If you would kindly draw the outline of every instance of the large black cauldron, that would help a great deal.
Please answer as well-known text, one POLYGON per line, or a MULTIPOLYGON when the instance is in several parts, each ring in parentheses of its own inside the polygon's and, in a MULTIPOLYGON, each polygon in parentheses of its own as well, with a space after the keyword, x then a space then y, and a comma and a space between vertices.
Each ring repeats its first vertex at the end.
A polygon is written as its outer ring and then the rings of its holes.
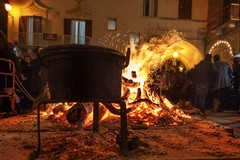
POLYGON ((129 61, 130 50, 128 50, 127 58, 121 53, 115 50, 108 48, 98 46, 88 45, 81 45, 71 44, 69 45, 60 45, 50 46, 45 48, 40 51, 39 56, 48 72, 50 93, 51 95, 51 99, 65 101, 79 101, 100 100, 104 100, 119 99, 121 96, 121 85, 122 69, 128 65, 129 61))

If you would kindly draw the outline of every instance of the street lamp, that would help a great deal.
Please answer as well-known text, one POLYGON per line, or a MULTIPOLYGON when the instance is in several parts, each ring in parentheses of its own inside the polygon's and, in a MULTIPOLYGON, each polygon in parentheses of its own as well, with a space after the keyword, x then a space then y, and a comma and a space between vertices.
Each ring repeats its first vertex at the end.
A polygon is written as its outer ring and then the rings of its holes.
POLYGON ((177 61, 178 53, 176 50, 173 54, 174 62, 174 67, 178 66, 177 65, 177 61))
POLYGON ((173 53, 173 57, 176 59, 178 56, 178 52, 176 51, 173 53))
POLYGON ((3 4, 5 5, 5 9, 8 13, 7 24, 8 39, 10 42, 13 38, 14 23, 14 16, 10 13, 14 13, 12 12, 14 11, 12 5, 8 3, 3 4))
POLYGON ((14 18, 12 14, 10 13, 12 10, 12 5, 8 3, 5 3, 5 8, 8 13, 9 17, 10 16, 12 20, 12 28, 14 25, 14 18))
POLYGON ((5 3, 5 8, 7 12, 9 12, 13 9, 12 8, 11 4, 7 3, 5 3))

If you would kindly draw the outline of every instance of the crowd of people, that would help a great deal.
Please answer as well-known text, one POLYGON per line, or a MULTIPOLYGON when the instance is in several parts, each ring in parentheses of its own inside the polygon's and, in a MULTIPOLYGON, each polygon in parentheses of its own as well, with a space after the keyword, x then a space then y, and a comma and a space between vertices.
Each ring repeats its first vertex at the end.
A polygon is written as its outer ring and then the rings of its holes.
POLYGON ((193 81, 195 85, 195 93, 194 106, 196 106, 204 113, 205 113, 207 102, 206 104, 206 99, 208 95, 212 95, 213 103, 213 111, 216 112, 220 111, 220 104, 222 108, 226 102, 224 100, 227 95, 227 93, 230 93, 231 82, 231 78, 232 72, 230 67, 227 62, 220 61, 220 55, 218 54, 214 55, 214 63, 212 63, 212 55, 210 54, 206 54, 204 60, 203 60, 199 63, 192 69, 193 81))
POLYGON ((13 71, 13 67, 8 62, 0 61, 0 73, 13 73, 15 76, 15 81, 13 81, 13 76, 5 74, 0 74, 0 95, 10 95, 14 94, 13 98, 14 100, 14 106, 12 106, 11 99, 7 97, 0 97, 0 112, 4 112, 14 114, 21 114, 27 111, 30 111, 32 107, 33 101, 27 94, 35 98, 40 94, 42 87, 41 71, 42 71, 40 63, 38 59, 32 60, 31 56, 26 53, 22 59, 16 56, 13 49, 14 45, 12 43, 8 42, 6 37, 4 33, 0 31, 0 58, 10 60, 14 63, 15 71, 13 71), (23 88, 20 87, 23 86, 23 88))
POLYGON ((232 68, 227 62, 221 60, 220 54, 215 54, 212 58, 212 54, 206 54, 203 60, 202 60, 192 68, 186 72, 177 70, 177 69, 172 72, 171 71, 167 71, 164 65, 161 70, 158 74, 160 77, 160 86, 162 95, 167 97, 171 102, 177 103, 181 100, 190 101, 194 107, 200 108, 201 112, 205 113, 206 109, 210 109, 214 112, 220 112, 225 110, 234 109, 240 109, 240 94, 239 96, 240 90, 240 55, 233 56, 233 64, 232 68))

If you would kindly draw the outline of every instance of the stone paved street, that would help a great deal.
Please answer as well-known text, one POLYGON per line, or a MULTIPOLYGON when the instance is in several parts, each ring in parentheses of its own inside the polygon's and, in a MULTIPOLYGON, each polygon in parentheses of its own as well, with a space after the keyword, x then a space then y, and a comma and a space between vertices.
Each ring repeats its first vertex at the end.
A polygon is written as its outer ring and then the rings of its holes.
POLYGON ((207 115, 209 115, 205 118, 207 119, 214 122, 225 126, 227 131, 230 133, 232 133, 234 137, 239 138, 240 138, 240 112, 238 111, 223 111, 225 112, 214 113, 208 112, 207 115))

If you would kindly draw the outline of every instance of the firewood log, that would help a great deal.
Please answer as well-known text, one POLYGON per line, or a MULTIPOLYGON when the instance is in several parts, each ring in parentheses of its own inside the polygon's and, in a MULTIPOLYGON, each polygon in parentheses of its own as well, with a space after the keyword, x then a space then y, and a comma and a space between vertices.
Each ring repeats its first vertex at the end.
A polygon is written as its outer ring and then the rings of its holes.
POLYGON ((129 87, 133 87, 136 88, 140 86, 140 82, 135 82, 131 79, 128 79, 124 77, 122 77, 122 84, 129 87))
POLYGON ((71 107, 68 111, 67 115, 66 116, 67 121, 71 124, 74 124, 83 123, 87 116, 87 112, 85 108, 82 103, 77 103, 71 107))

